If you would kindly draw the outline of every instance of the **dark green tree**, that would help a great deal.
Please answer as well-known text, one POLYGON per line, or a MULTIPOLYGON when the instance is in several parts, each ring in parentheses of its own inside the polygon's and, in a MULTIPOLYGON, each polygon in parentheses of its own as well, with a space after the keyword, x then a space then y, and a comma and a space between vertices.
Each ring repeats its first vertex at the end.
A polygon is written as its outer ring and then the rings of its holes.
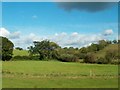
POLYGON ((118 43, 117 40, 113 40, 113 42, 112 40, 113 44, 117 44, 118 43))
POLYGON ((99 50, 101 50, 108 45, 108 42, 104 40, 100 40, 99 43, 99 50))
POLYGON ((98 44, 94 44, 92 43, 88 48, 89 53, 90 52, 94 52, 99 51, 99 45, 98 44))
POLYGON ((3 61, 8 61, 12 58, 13 52, 13 50, 14 44, 9 40, 5 37, 1 37, 0 35, 0 50, 1 48, 0 56, 3 61))
POLYGON ((59 47, 56 43, 52 42, 48 41, 50 40, 44 40, 40 42, 35 41, 34 43, 34 47, 32 46, 28 47, 30 54, 39 54, 39 59, 42 59, 40 60, 45 59, 49 59, 56 58, 58 54, 57 52, 57 48, 60 48, 60 45, 59 47))
POLYGON ((19 47, 14 48, 17 50, 23 50, 23 48, 19 47))

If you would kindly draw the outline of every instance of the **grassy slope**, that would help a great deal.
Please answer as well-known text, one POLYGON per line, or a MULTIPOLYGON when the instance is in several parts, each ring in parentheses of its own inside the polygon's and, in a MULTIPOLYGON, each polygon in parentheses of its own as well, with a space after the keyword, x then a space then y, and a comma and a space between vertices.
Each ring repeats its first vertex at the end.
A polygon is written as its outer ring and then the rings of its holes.
POLYGON ((13 87, 13 88, 17 87, 21 88, 22 87, 27 88, 31 87, 32 88, 38 87, 41 88, 45 87, 46 88, 68 88, 78 88, 76 87, 83 88, 87 88, 85 87, 91 88, 95 87, 100 88, 110 88, 117 87, 117 77, 116 77, 118 69, 117 65, 107 65, 87 64, 73 63, 69 63, 54 61, 12 61, 10 62, 3 62, 3 87, 7 87, 8 88, 13 87))
POLYGON ((29 54, 27 50, 13 50, 13 56, 28 56, 29 54))
POLYGON ((98 51, 95 55, 98 57, 104 57, 107 50, 114 49, 118 49, 118 44, 111 44, 109 45, 102 50, 98 51))

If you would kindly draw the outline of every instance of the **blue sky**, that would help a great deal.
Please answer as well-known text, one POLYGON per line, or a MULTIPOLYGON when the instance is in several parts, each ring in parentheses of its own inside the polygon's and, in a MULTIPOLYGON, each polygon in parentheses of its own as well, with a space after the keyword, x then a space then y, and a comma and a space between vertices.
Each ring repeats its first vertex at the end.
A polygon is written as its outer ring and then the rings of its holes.
POLYGON ((2 24, 1 31, 4 32, 8 33, 4 35, 2 35, 7 37, 12 40, 15 44, 15 46, 19 46, 25 48, 30 45, 32 45, 32 41, 36 40, 40 40, 49 39, 52 41, 54 41, 62 46, 67 46, 80 47, 88 45, 102 39, 112 39, 112 40, 117 38, 118 28, 117 23, 118 25, 118 8, 117 3, 112 3, 112 5, 103 9, 98 9, 98 11, 91 11, 94 7, 95 9, 97 7, 92 6, 91 10, 88 8, 86 9, 89 5, 89 4, 85 7, 85 6, 81 8, 80 9, 73 6, 74 7, 70 7, 69 6, 70 10, 66 10, 65 8, 68 8, 69 5, 63 6, 63 4, 58 5, 60 4, 53 2, 7 2, 3 2, 2 5, 2 24))

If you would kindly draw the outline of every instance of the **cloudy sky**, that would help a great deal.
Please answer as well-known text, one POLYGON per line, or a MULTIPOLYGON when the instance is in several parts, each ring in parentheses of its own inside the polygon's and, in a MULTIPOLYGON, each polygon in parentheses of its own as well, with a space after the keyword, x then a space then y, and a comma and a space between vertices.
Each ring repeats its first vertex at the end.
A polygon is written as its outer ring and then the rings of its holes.
POLYGON ((38 41, 45 40, 43 39, 48 39, 57 43, 61 46, 64 47, 69 47, 71 46, 81 48, 79 47, 90 45, 91 43, 95 43, 100 40, 104 39, 106 40, 110 40, 117 39, 118 35, 118 3, 85 3, 81 2, 77 3, 73 2, 70 3, 56 2, 9 2, 3 2, 2 5, 2 27, 0 27, 0 36, 4 36, 10 39, 15 45, 16 48, 18 46, 26 49, 28 46, 32 45, 32 42, 37 40, 38 41))

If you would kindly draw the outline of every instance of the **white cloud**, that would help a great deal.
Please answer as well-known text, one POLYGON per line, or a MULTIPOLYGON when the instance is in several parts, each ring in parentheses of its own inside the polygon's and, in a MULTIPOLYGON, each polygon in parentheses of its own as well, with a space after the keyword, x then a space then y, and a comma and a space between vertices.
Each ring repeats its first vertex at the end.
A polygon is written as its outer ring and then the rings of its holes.
POLYGON ((1 29, 0 27, 0 36, 7 37, 9 37, 10 33, 8 30, 2 27, 1 29))
POLYGON ((106 36, 111 35, 113 34, 113 30, 112 29, 108 29, 104 31, 104 35, 106 36))
POLYGON ((60 45, 60 46, 65 47, 77 47, 79 48, 84 46, 88 46, 92 43, 96 43, 100 40, 106 39, 105 34, 108 35, 110 35, 114 32, 111 29, 107 30, 106 29, 104 35, 102 34, 81 34, 77 32, 72 32, 74 33, 69 34, 65 32, 60 33, 56 33, 53 35, 44 36, 44 37, 40 35, 41 36, 39 36, 34 33, 32 33, 22 36, 22 34, 18 31, 12 33, 8 31, 8 30, 4 28, 0 28, 0 35, 3 36, 8 37, 13 42, 15 46, 20 46, 18 47, 26 48, 31 45, 33 45, 33 41, 39 41, 47 39, 51 41, 53 41, 60 45))
POLYGON ((40 41, 41 39, 41 38, 37 36, 33 33, 28 34, 30 35, 24 37, 23 40, 24 43, 27 44, 33 43, 33 41, 40 41))
POLYGON ((104 35, 99 34, 93 35, 95 34, 88 35, 90 34, 80 34, 76 32, 71 33, 73 34, 67 34, 63 36, 62 37, 62 33, 57 34, 59 33, 56 34, 58 35, 54 34, 56 35, 50 37, 49 39, 52 41, 56 42, 57 43, 61 46, 64 47, 64 46, 68 47, 73 46, 74 47, 78 47, 87 46, 91 44, 89 43, 97 43, 99 40, 106 39, 102 36, 104 35))
POLYGON ((1 29, 0 27, 0 36, 6 37, 10 39, 16 39, 20 37, 20 32, 18 31, 12 33, 7 30, 7 29, 2 27, 1 29))
POLYGON ((77 32, 73 32, 71 35, 71 36, 76 37, 79 35, 77 32))

